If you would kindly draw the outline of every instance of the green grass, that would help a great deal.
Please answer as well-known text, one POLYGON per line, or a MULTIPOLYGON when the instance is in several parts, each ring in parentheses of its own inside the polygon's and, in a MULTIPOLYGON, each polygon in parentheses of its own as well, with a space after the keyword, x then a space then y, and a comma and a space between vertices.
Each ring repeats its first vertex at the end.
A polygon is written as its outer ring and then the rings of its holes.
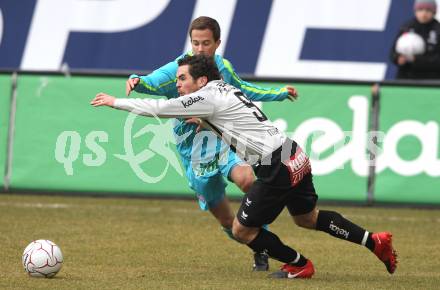
MULTIPOLYGON (((384 266, 374 255, 360 246, 342 241, 323 233, 301 229, 294 225, 285 210, 271 228, 283 241, 300 251, 315 263, 316 273, 312 280, 274 280, 266 278, 267 273, 254 273, 250 271, 252 263, 251 253, 248 248, 228 239, 210 214, 199 210, 196 202, 167 200, 46 196, 0 195, 0 222, 1 244, 0 267, 0 289, 287 289, 440 289, 440 270, 440 210, 349 207, 327 207, 338 211, 371 231, 390 230, 394 235, 394 244, 399 253, 399 267, 394 275, 388 275, 384 266), (30 241, 41 238, 52 240, 61 247, 65 260, 62 271, 53 279, 42 279, 27 277, 21 264, 22 251, 30 241)), ((281 263, 271 260, 271 270, 276 269, 281 263)), ((235 210, 239 204, 233 203, 235 210)))

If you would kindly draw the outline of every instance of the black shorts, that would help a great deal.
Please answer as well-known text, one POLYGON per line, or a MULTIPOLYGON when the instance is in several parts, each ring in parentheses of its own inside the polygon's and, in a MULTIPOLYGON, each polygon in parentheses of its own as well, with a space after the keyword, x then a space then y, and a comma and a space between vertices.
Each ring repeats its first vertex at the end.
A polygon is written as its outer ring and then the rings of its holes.
POLYGON ((237 213, 237 218, 242 225, 250 227, 260 227, 265 224, 271 224, 286 206, 292 216, 300 215, 309 213, 315 208, 318 198, 313 183, 313 179, 309 159, 295 143, 290 156, 287 160, 281 161, 281 156, 280 152, 274 152, 272 156, 272 161, 270 165, 260 166, 256 171, 257 179, 243 199, 240 208, 237 213))

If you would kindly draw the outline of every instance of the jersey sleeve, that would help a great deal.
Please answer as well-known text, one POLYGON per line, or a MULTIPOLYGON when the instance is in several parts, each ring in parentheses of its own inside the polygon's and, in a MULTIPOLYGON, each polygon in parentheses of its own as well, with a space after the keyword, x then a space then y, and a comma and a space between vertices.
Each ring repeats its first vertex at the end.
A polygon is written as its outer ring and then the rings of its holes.
POLYGON ((126 99, 128 98, 115 99, 114 108, 131 112, 140 115, 155 117, 155 116, 163 118, 184 118, 195 117, 206 118, 213 115, 215 110, 215 105, 210 99, 209 93, 200 91, 194 93, 176 98, 166 100, 164 99, 147 99, 134 98, 126 99))
POLYGON ((223 58, 223 63, 225 68, 222 74, 225 82, 226 82, 241 90, 250 100, 255 101, 281 101, 285 100, 288 96, 288 92, 286 88, 263 88, 242 80, 236 73, 231 63, 227 60, 223 58))
POLYGON ((170 92, 173 92, 175 89, 176 78, 176 74, 178 66, 176 62, 174 61, 163 66, 149 74, 144 76, 132 75, 131 74, 130 79, 135 78, 139 78, 140 80, 139 84, 135 87, 135 91, 139 93, 149 94, 154 95, 161 95, 165 96, 170 97, 170 92))

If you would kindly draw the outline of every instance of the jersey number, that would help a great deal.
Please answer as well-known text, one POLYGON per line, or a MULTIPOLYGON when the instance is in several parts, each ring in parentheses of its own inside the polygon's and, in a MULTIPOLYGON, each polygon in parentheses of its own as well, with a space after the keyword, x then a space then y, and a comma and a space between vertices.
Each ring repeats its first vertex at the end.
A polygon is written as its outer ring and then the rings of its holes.
POLYGON ((257 119, 258 121, 262 122, 268 120, 268 119, 264 113, 255 105, 249 100, 246 98, 242 92, 235 92, 234 95, 247 107, 253 110, 253 114, 257 119))

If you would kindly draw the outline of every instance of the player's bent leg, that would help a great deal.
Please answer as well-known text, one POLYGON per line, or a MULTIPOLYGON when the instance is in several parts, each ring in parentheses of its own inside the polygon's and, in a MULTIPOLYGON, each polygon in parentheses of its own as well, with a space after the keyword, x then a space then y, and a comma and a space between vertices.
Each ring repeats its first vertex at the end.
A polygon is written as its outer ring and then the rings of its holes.
POLYGON ((233 222, 233 225, 232 232, 235 238, 242 243, 247 244, 254 240, 258 234, 260 230, 260 228, 256 227, 248 227, 244 226, 239 222, 237 218, 235 218, 233 222))
MULTIPOLYGON (((227 158, 226 162, 219 162, 219 168, 224 177, 235 183, 242 191, 246 193, 255 181, 255 177, 252 168, 241 160, 233 151, 228 151, 227 158)), ((269 261, 267 254, 264 252, 254 252, 254 260, 253 271, 267 271, 269 268, 269 261)), ((262 226, 267 230, 269 225, 262 226)))
MULTIPOLYGON (((235 239, 240 242, 246 244, 254 239, 260 230, 260 228, 250 227, 245 227, 240 224, 236 218, 234 221, 232 229, 232 233, 235 239)), ((256 250, 251 247, 252 250, 254 250, 254 260, 253 271, 269 271, 269 263, 268 259, 269 257, 267 253, 264 249, 256 250)), ((268 229, 263 229, 266 231, 268 229)))
POLYGON ((282 243, 280 239, 274 234, 262 228, 254 227, 249 227, 242 224, 236 216, 233 225, 233 234, 236 239, 244 243, 255 251, 262 251, 266 250, 269 256, 280 261, 287 263, 297 260, 299 254, 295 251, 282 243))
POLYGON ((275 278, 309 278, 313 275, 314 271, 313 265, 302 255, 283 243, 274 233, 268 231, 260 226, 264 224, 270 224, 280 214, 284 207, 286 196, 289 195, 289 191, 282 192, 276 187, 272 187, 257 181, 254 184, 244 198, 233 224, 233 233, 235 237, 245 243, 256 252, 260 252, 265 251, 270 257, 285 263, 280 270, 271 274, 270 277, 275 278))
POLYGON ((233 232, 234 236, 256 252, 260 252, 265 251, 270 257, 285 263, 281 268, 282 269, 269 275, 270 278, 311 278, 314 273, 314 268, 312 262, 293 249, 283 244, 281 240, 275 234, 268 231, 263 228, 249 227, 242 225, 236 217, 233 224, 233 232))
POLYGON ((196 193, 196 195, 199 201, 199 205, 202 210, 209 210, 212 208, 217 206, 225 197, 225 189, 227 184, 219 172, 209 175, 204 175, 200 176, 196 175, 191 167, 187 169, 190 173, 191 178, 188 178, 190 186, 196 193))
POLYGON ((287 207, 296 224, 302 227, 310 229, 314 229, 325 232, 337 238, 345 240, 365 246, 373 252, 385 265, 389 273, 393 273, 397 265, 397 255, 392 246, 391 233, 380 233, 374 234, 369 232, 350 221, 337 212, 324 210, 318 210, 316 206, 317 197, 313 183, 313 177, 311 174, 304 177, 302 181, 295 188, 295 195, 287 202, 287 207))
MULTIPOLYGON (((191 183, 193 188, 197 189, 197 194, 200 207, 204 210, 208 209, 211 213, 218 221, 222 226, 223 231, 232 239, 236 240, 232 234, 232 225, 234 217, 229 201, 225 196, 225 186, 226 184, 221 173, 208 176, 200 176, 192 178, 191 183)), ((266 271, 269 269, 268 256, 262 252, 258 252, 254 254, 253 271, 266 271)))
POLYGON ((223 228, 228 229, 232 229, 233 219, 234 221, 234 215, 230 206, 229 200, 225 196, 221 201, 217 203, 217 205, 213 207, 209 207, 209 210, 215 218, 216 218, 223 228))
POLYGON ((385 265, 390 274, 394 273, 397 267, 397 254, 392 245, 392 234, 385 232, 372 234, 361 227, 353 223, 337 212, 324 210, 319 210, 316 226, 317 230, 325 232, 337 238, 345 240, 365 246, 373 252, 385 265))
POLYGON ((228 178, 228 179, 236 184, 240 188, 242 192, 247 193, 255 180, 255 176, 252 167, 239 158, 235 152, 229 150, 223 153, 219 161, 219 169, 224 177, 228 178))
POLYGON ((241 189, 241 191, 245 193, 248 192, 255 180, 255 178, 252 167, 246 164, 242 163, 238 165, 233 167, 230 173, 230 177, 233 182, 241 189))
POLYGON ((316 229, 316 224, 319 210, 318 212, 318 210, 316 206, 311 212, 305 214, 297 215, 293 216, 293 221, 294 219, 295 224, 301 227, 309 229, 316 229))

